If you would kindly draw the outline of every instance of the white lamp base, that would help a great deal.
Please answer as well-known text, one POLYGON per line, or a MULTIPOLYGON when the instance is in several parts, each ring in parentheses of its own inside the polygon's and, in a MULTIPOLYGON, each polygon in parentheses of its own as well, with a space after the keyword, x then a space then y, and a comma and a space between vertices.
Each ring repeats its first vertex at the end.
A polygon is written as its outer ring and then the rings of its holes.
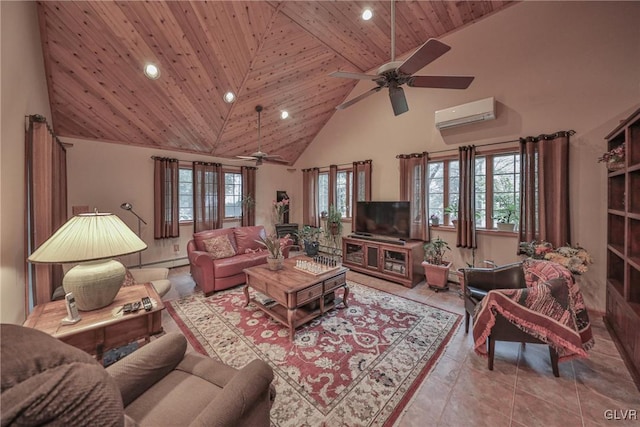
POLYGON ((120 262, 113 260, 100 260, 81 263, 68 271, 63 280, 63 287, 66 293, 71 292, 74 294, 76 303, 78 309, 84 311, 89 311, 98 309, 109 305, 115 298, 123 282, 126 273, 126 269, 120 262))

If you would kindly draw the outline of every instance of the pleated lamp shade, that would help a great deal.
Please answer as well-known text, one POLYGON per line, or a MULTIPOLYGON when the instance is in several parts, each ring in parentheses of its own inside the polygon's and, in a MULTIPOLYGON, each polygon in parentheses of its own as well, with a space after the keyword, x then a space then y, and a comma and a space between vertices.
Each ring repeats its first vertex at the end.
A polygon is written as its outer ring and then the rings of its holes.
POLYGON ((32 254, 27 259, 34 263, 83 263, 68 271, 64 278, 63 285, 65 292, 74 292, 77 306, 80 310, 89 311, 109 305, 117 294, 124 279, 126 271, 122 264, 110 258, 136 253, 148 247, 117 215, 97 212, 89 214, 81 214, 73 217, 59 229, 32 254))

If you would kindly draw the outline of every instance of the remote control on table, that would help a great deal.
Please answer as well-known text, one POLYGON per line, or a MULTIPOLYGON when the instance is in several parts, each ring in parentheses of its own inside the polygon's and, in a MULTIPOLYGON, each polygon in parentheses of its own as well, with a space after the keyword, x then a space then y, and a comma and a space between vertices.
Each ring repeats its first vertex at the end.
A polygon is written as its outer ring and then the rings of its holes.
POLYGON ((151 301, 149 297, 143 297, 142 299, 142 303, 144 307, 145 311, 149 311, 152 309, 152 305, 151 301))

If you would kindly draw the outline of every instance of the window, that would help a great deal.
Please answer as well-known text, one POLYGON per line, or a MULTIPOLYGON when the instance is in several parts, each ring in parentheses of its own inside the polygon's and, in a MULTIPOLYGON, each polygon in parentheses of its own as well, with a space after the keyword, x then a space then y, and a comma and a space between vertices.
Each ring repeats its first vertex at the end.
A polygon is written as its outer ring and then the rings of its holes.
MULTIPOLYGON (((475 190, 476 224, 477 228, 491 229, 495 228, 498 221, 508 220, 517 224, 519 218, 520 186, 520 161, 519 154, 514 152, 476 156, 475 173, 475 190)), ((429 162, 427 173, 428 204, 429 209, 428 217, 434 214, 443 219, 442 224, 448 225, 456 218, 459 193, 459 160, 442 160, 429 162), (445 213, 446 207, 451 207, 451 213, 445 213)))
MULTIPOLYGON (((335 206, 341 214, 343 218, 350 218, 352 215, 352 210, 353 172, 350 170, 338 170, 336 177, 336 187, 335 191, 336 197, 335 206)), ((318 180, 319 203, 318 208, 319 212, 329 212, 329 172, 320 172, 318 180)))
POLYGON ((318 180, 319 201, 318 208, 318 212, 329 212, 329 176, 328 172, 319 173, 318 180))
POLYGON ((352 215, 352 197, 351 195, 353 190, 352 171, 343 170, 337 172, 336 189, 336 207, 341 213, 343 218, 350 218, 352 215))
MULTIPOLYGON (((457 211, 459 192, 459 164, 458 160, 446 160, 448 161, 429 162, 427 180, 429 210, 427 216, 435 215, 442 219, 443 224, 450 224, 452 220, 457 219, 457 211), (447 208, 453 212, 450 213, 444 213, 447 208)), ((416 200, 421 200, 419 196, 416 200)))
POLYGON ((233 172, 224 172, 225 181, 224 204, 224 218, 236 218, 242 216, 242 177, 241 173, 233 172))
POLYGON ((179 204, 179 222, 188 222, 193 221, 193 172, 191 167, 180 167, 179 170, 178 184, 179 204))
POLYGON ((492 207, 493 218, 499 222, 518 223, 520 195, 520 158, 518 154, 513 153, 502 155, 495 155, 492 159, 492 165, 493 175, 492 180, 493 186, 492 190, 493 194, 492 207))

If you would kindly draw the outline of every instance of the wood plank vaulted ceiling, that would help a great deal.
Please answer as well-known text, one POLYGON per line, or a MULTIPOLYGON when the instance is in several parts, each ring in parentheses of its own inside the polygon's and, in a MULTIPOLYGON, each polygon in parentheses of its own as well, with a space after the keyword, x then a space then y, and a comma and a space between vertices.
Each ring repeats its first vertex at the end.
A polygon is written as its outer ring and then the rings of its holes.
MULTIPOLYGON (((362 1, 238 1, 112 2, 49 1, 37 3, 54 130, 59 136, 87 139, 202 154, 226 158, 254 153, 258 148, 256 104, 262 104, 261 151, 282 156, 292 165, 336 111, 335 107, 345 101, 357 80, 328 77, 334 71, 370 72, 390 60, 390 2, 362 1), (161 74, 157 80, 146 79, 142 71, 147 62, 158 64, 161 74), (364 22, 359 15, 366 6, 373 7, 374 18, 364 22), (222 95, 230 90, 237 94, 236 103, 226 104, 222 95), (291 117, 285 120, 279 118, 280 110, 287 110, 291 117)), ((429 38, 437 38, 507 6, 507 1, 402 1, 396 3, 396 56, 401 57, 412 52, 429 38)), ((455 72, 472 74, 472 69, 455 72)))

